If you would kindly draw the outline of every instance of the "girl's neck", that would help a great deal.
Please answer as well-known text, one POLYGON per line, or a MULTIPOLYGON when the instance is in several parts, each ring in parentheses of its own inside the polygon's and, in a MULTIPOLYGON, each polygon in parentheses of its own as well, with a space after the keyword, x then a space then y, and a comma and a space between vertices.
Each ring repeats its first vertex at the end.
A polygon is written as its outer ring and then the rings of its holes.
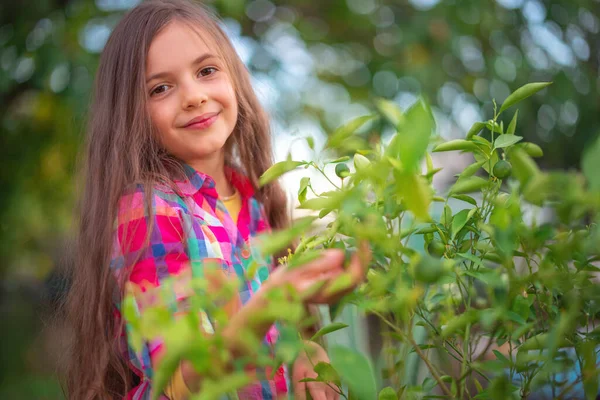
POLYGON ((198 171, 211 177, 215 181, 216 189, 219 195, 225 197, 233 195, 235 190, 231 183, 229 181, 225 173, 224 153, 221 152, 219 155, 207 159, 195 160, 189 163, 189 165, 198 171))

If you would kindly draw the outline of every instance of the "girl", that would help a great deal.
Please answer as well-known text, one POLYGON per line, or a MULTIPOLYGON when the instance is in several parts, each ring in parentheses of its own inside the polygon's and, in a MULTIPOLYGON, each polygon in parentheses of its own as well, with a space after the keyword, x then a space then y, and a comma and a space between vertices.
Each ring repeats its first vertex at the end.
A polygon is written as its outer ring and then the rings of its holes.
MULTIPOLYGON (((217 261, 226 275, 242 277, 253 256, 250 240, 263 230, 284 228, 288 224, 285 194, 276 182, 258 189, 258 178, 272 163, 268 120, 251 87, 249 75, 214 16, 200 6, 184 0, 150 0, 132 9, 116 26, 103 51, 96 76, 94 100, 89 119, 85 172, 86 183, 80 207, 77 261, 66 306, 74 334, 67 373, 67 391, 70 399, 149 399, 152 392, 152 377, 165 349, 160 340, 145 344, 138 354, 129 345, 125 323, 119 311, 126 287, 139 287, 141 291, 160 286, 166 278, 197 275, 198 261, 217 261)), ((261 325, 249 324, 250 317, 265 306, 269 291, 290 286, 302 294, 305 304, 335 302, 341 295, 306 290, 318 280, 327 285, 342 273, 343 253, 329 249, 320 258, 298 269, 273 268, 272 258, 263 261, 256 278, 243 282, 233 308, 233 316, 223 332, 232 355, 244 354, 236 335, 247 327, 268 343, 276 343, 277 333, 273 320, 261 325)), ((315 400, 338 399, 333 390, 322 383, 297 383, 302 378, 316 376, 305 354, 301 354, 294 364, 291 378, 283 365, 271 380, 257 381, 239 392, 240 399, 285 399, 292 389, 287 384, 292 377, 296 398, 304 398, 307 389, 315 400)), ((181 399, 202 387, 202 379, 188 361, 182 361, 162 398, 181 399)), ((365 268, 355 255, 349 267, 354 287, 364 278, 365 268)), ((329 361, 323 349, 312 342, 312 362, 329 361)), ((173 292, 179 311, 186 312, 185 292, 173 292)))

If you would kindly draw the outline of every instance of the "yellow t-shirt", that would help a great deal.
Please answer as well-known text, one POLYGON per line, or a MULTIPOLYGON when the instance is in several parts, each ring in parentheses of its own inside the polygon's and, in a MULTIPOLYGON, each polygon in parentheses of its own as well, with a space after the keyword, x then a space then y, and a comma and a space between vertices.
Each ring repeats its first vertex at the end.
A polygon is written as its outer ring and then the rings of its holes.
MULTIPOLYGON (((184 381, 180 365, 175 372, 169 384, 165 390, 165 395, 171 400, 182 400, 190 398, 192 393, 191 392, 184 381)), ((238 218, 242 203, 240 194, 237 188, 232 196, 222 199, 223 202, 234 222, 237 223, 238 218)))
POLYGON ((235 223, 237 224, 237 222, 242 203, 241 198, 240 192, 236 189, 233 195, 223 199, 222 200, 230 215, 235 223))

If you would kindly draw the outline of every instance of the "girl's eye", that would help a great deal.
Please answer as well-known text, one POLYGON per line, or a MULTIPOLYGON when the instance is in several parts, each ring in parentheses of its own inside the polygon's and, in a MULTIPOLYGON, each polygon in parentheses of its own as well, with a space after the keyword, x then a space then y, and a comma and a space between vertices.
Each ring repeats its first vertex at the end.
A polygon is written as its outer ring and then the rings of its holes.
POLYGON ((161 93, 165 91, 163 90, 158 90, 161 88, 166 88, 166 85, 161 85, 157 87, 150 93, 151 96, 156 94, 160 94, 161 93))
POLYGON ((215 67, 207 67, 200 70, 200 74, 203 76, 206 76, 214 74, 217 70, 215 67), (206 72, 208 71, 213 71, 211 72, 206 72))

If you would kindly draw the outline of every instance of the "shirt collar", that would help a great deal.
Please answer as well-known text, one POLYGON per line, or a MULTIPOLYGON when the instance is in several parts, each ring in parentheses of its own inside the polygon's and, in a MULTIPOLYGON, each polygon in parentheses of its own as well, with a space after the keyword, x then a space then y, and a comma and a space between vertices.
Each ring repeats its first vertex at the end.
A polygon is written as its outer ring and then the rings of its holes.
MULTIPOLYGON (((185 176, 184 180, 175 180, 176 185, 183 195, 188 196, 192 196, 198 192, 203 192, 207 194, 213 192, 216 196, 215 183, 214 179, 210 176, 194 169, 194 168, 184 162, 183 165, 185 176)), ((254 193, 254 188, 249 178, 242 174, 240 171, 233 167, 229 166, 225 166, 225 172, 231 183, 240 193, 243 198, 251 197, 254 193)))

